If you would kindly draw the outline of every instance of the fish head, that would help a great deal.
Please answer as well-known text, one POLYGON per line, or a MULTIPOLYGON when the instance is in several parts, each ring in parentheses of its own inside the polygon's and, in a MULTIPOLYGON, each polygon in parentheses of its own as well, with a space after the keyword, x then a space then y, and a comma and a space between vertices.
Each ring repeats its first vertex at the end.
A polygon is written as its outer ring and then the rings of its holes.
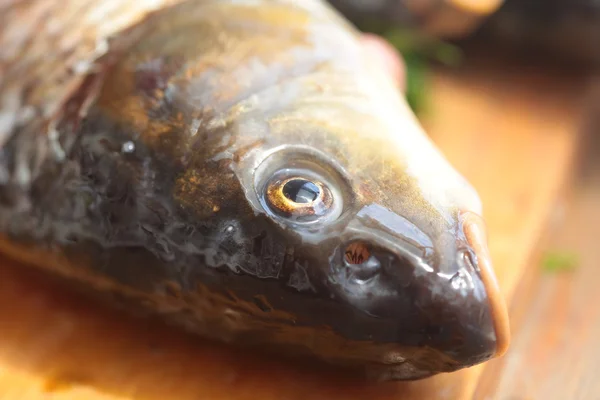
POLYGON ((481 202, 477 192, 445 158, 424 131, 402 97, 384 77, 378 80, 368 65, 351 71, 334 63, 312 75, 298 78, 275 89, 264 91, 250 101, 235 126, 246 137, 260 131, 263 139, 258 149, 241 162, 236 170, 251 206, 258 218, 269 218, 269 235, 292 255, 292 269, 304 266, 314 291, 331 302, 356 312, 342 312, 336 307, 323 307, 312 314, 326 315, 319 319, 349 338, 401 346, 403 355, 414 353, 413 359, 436 360, 440 365, 420 365, 424 369, 454 370, 474 365, 504 353, 508 345, 508 326, 505 305, 499 290, 487 245, 481 202))
POLYGON ((327 316, 329 322, 344 332, 344 336, 381 343, 393 343, 412 349, 428 348, 443 353, 445 362, 453 369, 474 365, 503 353, 507 347, 506 313, 491 264, 477 192, 437 153, 432 143, 423 142, 411 149, 418 154, 406 154, 408 149, 391 135, 374 135, 370 128, 356 134, 357 124, 346 133, 332 128, 333 122, 317 127, 308 122, 299 126, 289 120, 276 127, 296 131, 299 136, 310 135, 294 144, 287 143, 269 150, 255 169, 245 170, 253 177, 247 181, 248 197, 259 218, 268 218, 271 223, 266 232, 289 251, 296 264, 308 267, 311 285, 321 295, 363 315, 358 319, 354 314, 334 313, 327 316), (419 158, 415 165, 411 164, 415 157, 419 158))

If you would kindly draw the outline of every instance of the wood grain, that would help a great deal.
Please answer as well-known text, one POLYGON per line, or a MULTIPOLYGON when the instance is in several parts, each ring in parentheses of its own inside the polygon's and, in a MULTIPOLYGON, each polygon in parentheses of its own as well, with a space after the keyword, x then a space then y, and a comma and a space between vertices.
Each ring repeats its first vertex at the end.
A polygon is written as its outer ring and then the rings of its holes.
MULTIPOLYGON (((4 400, 128 399, 145 400, 172 399, 274 400, 361 399, 466 399, 471 397, 482 369, 478 367, 415 382, 370 385, 353 382, 335 373, 269 359, 205 342, 151 323, 132 320, 66 293, 25 267, 3 260, 0 265, 0 398, 4 400)), ((425 125, 448 157, 478 189, 483 199, 490 238, 490 248, 504 294, 510 299, 529 259, 532 250, 573 159, 581 82, 551 78, 541 78, 538 71, 507 72, 505 68, 476 65, 457 74, 439 71, 434 78, 432 106, 425 125)))
POLYGON ((514 303, 519 305, 519 312, 513 313, 515 337, 511 353, 502 359, 491 363, 487 366, 476 393, 476 399, 493 399, 600 400, 600 348, 597 343, 600 336, 600 294, 597 285, 600 280, 598 234, 600 222, 600 143, 600 79, 596 79, 589 97, 589 117, 583 127, 586 139, 583 145, 577 168, 569 185, 571 189, 564 205, 557 210, 557 219, 553 224, 540 254, 533 261, 529 285, 520 285, 514 297, 514 303), (568 252, 576 255, 577 262, 572 269, 550 272, 543 269, 544 254, 550 251, 568 252))

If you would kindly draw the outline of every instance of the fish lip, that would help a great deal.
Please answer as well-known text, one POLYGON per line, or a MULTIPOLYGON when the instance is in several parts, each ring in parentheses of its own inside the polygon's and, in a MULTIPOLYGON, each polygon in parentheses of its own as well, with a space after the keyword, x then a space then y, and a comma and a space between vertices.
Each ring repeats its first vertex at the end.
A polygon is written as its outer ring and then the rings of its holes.
POLYGON ((476 267, 478 275, 484 286, 494 328, 496 340, 496 346, 494 357, 499 357, 503 355, 507 352, 511 340, 510 323, 506 303, 499 287, 488 248, 486 225, 482 217, 478 214, 471 211, 460 210, 459 215, 459 221, 466 240, 476 257, 476 267))

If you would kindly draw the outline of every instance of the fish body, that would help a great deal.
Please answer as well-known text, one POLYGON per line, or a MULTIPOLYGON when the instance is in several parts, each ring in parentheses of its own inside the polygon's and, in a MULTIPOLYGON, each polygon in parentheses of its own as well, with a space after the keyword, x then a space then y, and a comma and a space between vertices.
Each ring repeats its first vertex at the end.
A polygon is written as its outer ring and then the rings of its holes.
POLYGON ((323 1, 233 0, 142 1, 134 5, 117 1, 70 0, 59 7, 48 2, 12 2, 0 32, 2 47, 0 189, 0 226, 2 251, 132 310, 144 312, 208 338, 304 356, 363 371, 380 380, 417 379, 478 364, 503 353, 508 343, 506 312, 490 266, 478 195, 442 156, 422 130, 392 81, 364 56, 356 30, 323 1), (38 22, 35 34, 22 22, 38 22))

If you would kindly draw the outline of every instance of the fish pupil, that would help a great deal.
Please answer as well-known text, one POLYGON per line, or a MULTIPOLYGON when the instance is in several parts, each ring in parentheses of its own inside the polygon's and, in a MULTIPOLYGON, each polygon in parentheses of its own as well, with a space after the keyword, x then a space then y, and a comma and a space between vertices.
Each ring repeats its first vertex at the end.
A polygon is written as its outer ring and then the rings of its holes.
POLYGON ((320 189, 317 185, 307 180, 298 178, 288 181, 284 186, 282 191, 283 191, 284 196, 293 202, 301 204, 305 204, 314 202, 318 197, 320 193, 320 189))

